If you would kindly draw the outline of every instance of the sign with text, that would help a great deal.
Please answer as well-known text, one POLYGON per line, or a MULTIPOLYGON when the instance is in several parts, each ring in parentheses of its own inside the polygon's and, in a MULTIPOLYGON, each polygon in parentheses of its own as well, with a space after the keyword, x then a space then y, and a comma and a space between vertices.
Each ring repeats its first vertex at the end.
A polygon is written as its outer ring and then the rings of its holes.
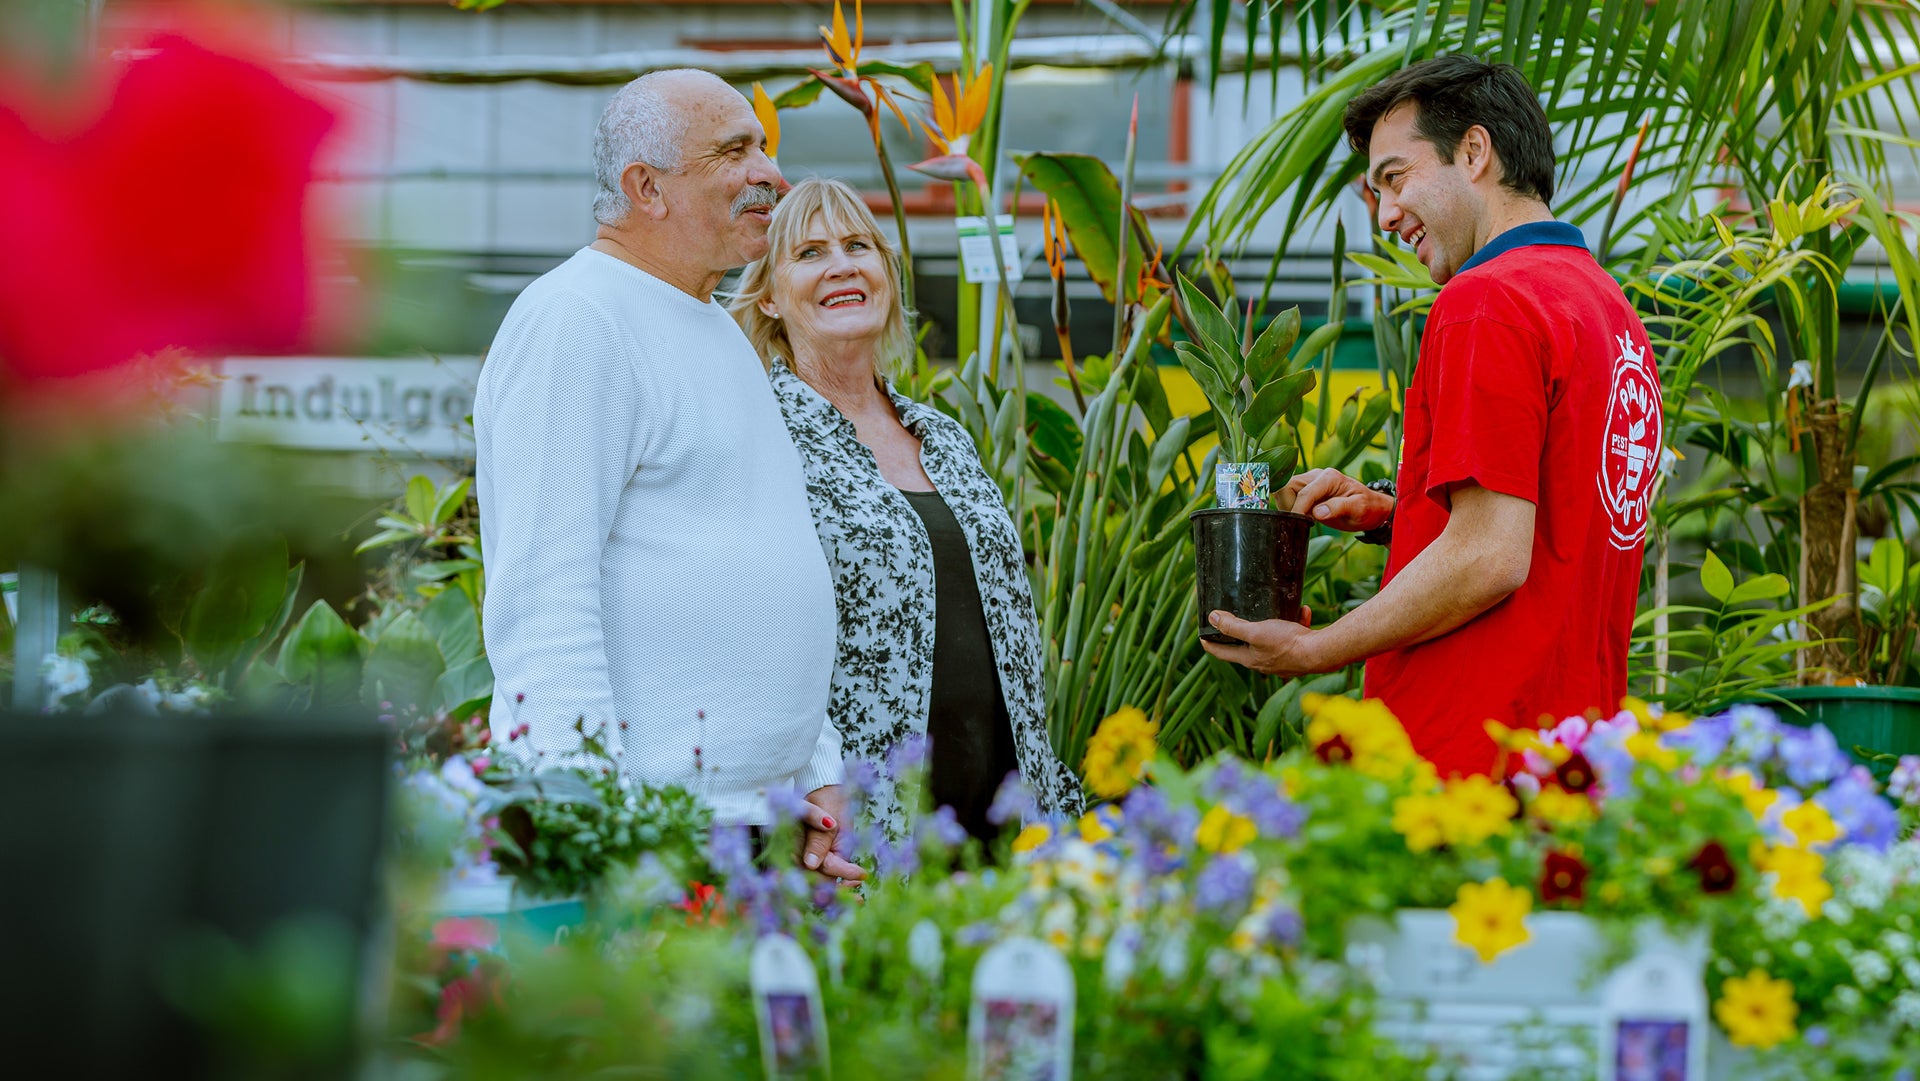
POLYGON ((474 453, 470 417, 480 358, 242 357, 220 361, 218 432, 221 439, 321 450, 373 450, 418 457, 465 456, 474 453))

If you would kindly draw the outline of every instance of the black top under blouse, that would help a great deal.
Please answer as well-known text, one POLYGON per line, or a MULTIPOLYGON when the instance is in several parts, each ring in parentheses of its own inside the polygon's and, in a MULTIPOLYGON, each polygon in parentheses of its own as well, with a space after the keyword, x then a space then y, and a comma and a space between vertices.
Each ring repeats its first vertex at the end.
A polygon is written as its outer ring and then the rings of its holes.
POLYGON ((925 525, 931 545, 935 580, 935 621, 932 675, 927 732, 931 740, 928 787, 934 806, 952 806, 959 821, 972 835, 989 840, 999 831, 987 821, 987 812, 1004 777, 1018 768, 1014 742, 966 536, 940 492, 903 491, 925 525))

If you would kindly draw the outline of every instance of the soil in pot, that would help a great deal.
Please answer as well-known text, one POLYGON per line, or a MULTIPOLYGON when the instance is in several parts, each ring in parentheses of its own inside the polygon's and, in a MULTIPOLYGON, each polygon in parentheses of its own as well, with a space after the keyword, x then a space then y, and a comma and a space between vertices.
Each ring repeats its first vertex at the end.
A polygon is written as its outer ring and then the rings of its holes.
POLYGON ((1196 588, 1201 639, 1224 644, 1240 644, 1239 640, 1214 629, 1206 620, 1210 612, 1220 609, 1252 622, 1277 618, 1298 622, 1308 541, 1314 520, 1293 512, 1251 508, 1200 510, 1190 516, 1196 548, 1196 588))

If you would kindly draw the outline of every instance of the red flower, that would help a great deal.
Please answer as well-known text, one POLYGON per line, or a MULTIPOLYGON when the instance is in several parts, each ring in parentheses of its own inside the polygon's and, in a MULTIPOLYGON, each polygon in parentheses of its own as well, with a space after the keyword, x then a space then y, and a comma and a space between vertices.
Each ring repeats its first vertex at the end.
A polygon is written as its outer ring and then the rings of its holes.
POLYGON ((1540 897, 1543 903, 1568 900, 1578 904, 1584 902, 1584 886, 1590 870, 1578 855, 1557 850, 1549 852, 1545 858, 1539 888, 1540 897))
POLYGON ((1329 764, 1341 764, 1351 761, 1353 757, 1352 749, 1342 735, 1335 735, 1315 747, 1314 753, 1323 762, 1329 764))
POLYGON ((489 949, 499 942, 499 927, 491 920, 479 917, 471 918, 448 917, 436 922, 432 930, 432 942, 435 947, 450 950, 463 950, 476 951, 489 949))
POLYGON ((148 43, 121 70, 103 111, 83 128, 53 137, 17 102, 0 102, 0 291, 0 366, 22 380, 71 375, 107 368, 168 347, 199 351, 281 352, 300 347, 309 334, 313 302, 304 203, 316 152, 334 119, 324 107, 296 92, 262 65, 212 52, 170 33, 148 43))
POLYGON ((1737 882, 1737 871, 1731 862, 1727 851, 1723 844, 1716 840, 1709 840, 1687 864, 1698 874, 1702 892, 1709 894, 1719 894, 1731 891, 1737 882))
POLYGON ((452 980, 442 988, 440 1000, 436 1013, 437 1023, 435 1029, 428 1033, 417 1035, 415 1039, 425 1044, 437 1046, 446 1044, 456 1037, 464 1017, 485 1006, 488 999, 499 1002, 498 988, 481 972, 477 971, 452 980))
POLYGON ((719 903, 719 897, 714 886, 697 882, 688 882, 689 892, 674 907, 686 912, 686 925, 690 927, 704 925, 719 926, 725 923, 725 910, 719 903))
POLYGON ((1576 751, 1563 763, 1559 765, 1555 772, 1555 778, 1563 788, 1572 793, 1586 793, 1596 782, 1596 774, 1590 762, 1583 753, 1576 751))

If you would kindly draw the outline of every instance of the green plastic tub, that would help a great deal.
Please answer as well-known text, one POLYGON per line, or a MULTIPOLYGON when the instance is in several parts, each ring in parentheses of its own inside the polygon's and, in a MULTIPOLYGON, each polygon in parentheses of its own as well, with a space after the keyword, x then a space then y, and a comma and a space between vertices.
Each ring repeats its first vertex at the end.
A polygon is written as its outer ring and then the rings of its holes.
MULTIPOLYGON (((1920 754, 1920 688, 1856 686, 1808 686, 1772 689, 1768 692, 1786 703, 1764 703, 1774 707, 1782 721, 1805 725, 1823 723, 1834 735, 1840 746, 1862 761, 1874 754, 1920 754)), ((1883 763, 1877 771, 1884 775, 1891 765, 1883 763)))

